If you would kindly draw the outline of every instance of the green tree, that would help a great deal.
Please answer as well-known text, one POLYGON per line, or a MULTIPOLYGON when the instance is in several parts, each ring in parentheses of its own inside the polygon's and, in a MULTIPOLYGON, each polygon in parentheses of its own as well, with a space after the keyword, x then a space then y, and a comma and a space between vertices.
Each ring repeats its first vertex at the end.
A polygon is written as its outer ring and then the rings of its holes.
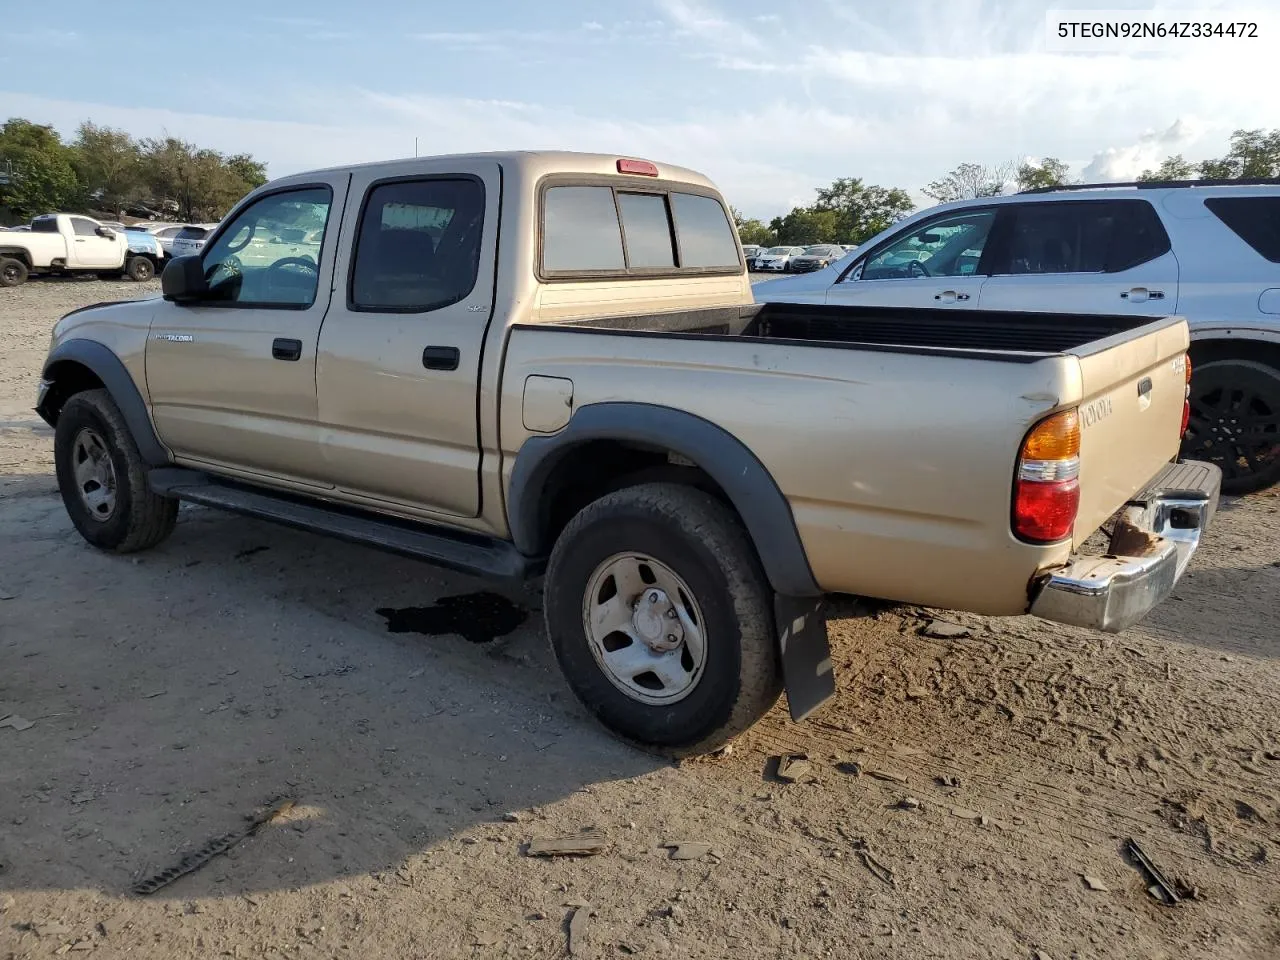
POLYGON ((835 210, 806 207, 796 207, 784 217, 774 221, 777 226, 778 243, 788 245, 808 245, 826 242, 836 242, 839 225, 839 215, 835 210))
POLYGON ((839 178, 826 188, 820 188, 812 210, 821 213, 833 213, 836 219, 833 231, 819 240, 842 243, 859 244, 882 231, 911 212, 915 206, 905 190, 864 184, 860 178, 839 178))
POLYGON ((942 179, 932 182, 921 191, 941 203, 957 200, 996 196, 1004 192, 1005 186, 1013 177, 1013 165, 1008 163, 991 166, 974 163, 962 163, 942 179))
POLYGON ((761 220, 745 218, 742 213, 735 208, 731 207, 731 211, 739 234, 740 242, 745 245, 753 244, 762 246, 773 245, 775 234, 761 220))
POLYGON ((160 139, 148 139, 141 142, 143 176, 148 186, 160 197, 177 201, 181 218, 190 221, 219 219, 245 194, 265 181, 265 166, 244 154, 227 158, 215 150, 198 148, 194 144, 171 137, 160 139))
POLYGON ((1137 179, 1143 182, 1193 179, 1196 171, 1195 166, 1186 160, 1180 155, 1175 155, 1167 158, 1154 170, 1148 169, 1139 174, 1137 179))
POLYGON ((143 188, 143 173, 139 146, 127 132, 96 125, 86 120, 78 127, 76 139, 71 146, 72 161, 89 196, 97 200, 104 209, 116 212, 129 200, 137 199, 143 188))
POLYGON ((1018 167, 1015 177, 1019 191, 1060 186, 1068 182, 1069 170, 1068 165, 1054 157, 1047 157, 1036 163, 1024 162, 1018 167))
POLYGON ((1200 176, 1205 179, 1264 178, 1280 176, 1280 128, 1269 133, 1261 129, 1250 130, 1237 130, 1232 134, 1227 155, 1220 159, 1203 161, 1199 166, 1200 176))
POLYGON ((82 196, 82 185, 71 163, 67 147, 51 126, 36 124, 22 118, 11 118, 0 129, 0 166, 11 172, 9 183, 0 185, 0 207, 7 207, 17 219, 29 219, 40 214, 78 209, 82 196))

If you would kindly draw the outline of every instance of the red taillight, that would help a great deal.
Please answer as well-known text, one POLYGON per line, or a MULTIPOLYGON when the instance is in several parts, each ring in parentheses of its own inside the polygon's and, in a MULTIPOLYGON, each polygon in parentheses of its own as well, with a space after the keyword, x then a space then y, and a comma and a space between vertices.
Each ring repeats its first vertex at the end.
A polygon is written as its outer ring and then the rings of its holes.
POLYGON ((660 174, 656 165, 649 161, 630 159, 617 159, 617 169, 619 173, 656 177, 660 174))
POLYGON ((1013 531, 1022 540, 1037 543, 1054 543, 1068 538, 1071 534, 1079 507, 1080 496, 1079 479, 1080 425, 1077 410, 1067 410, 1046 418, 1029 431, 1020 451, 1014 491, 1013 531))
POLYGON ((1186 384, 1184 398, 1184 406, 1181 423, 1180 437, 1185 437, 1189 424, 1191 409, 1189 400, 1191 388, 1192 368, 1190 354, 1185 355, 1185 380, 1186 384))
POLYGON ((1022 539, 1044 543, 1050 543, 1064 540, 1071 534, 1079 505, 1079 479, 1051 482, 1040 482, 1019 479, 1017 483, 1014 517, 1016 531, 1022 539))

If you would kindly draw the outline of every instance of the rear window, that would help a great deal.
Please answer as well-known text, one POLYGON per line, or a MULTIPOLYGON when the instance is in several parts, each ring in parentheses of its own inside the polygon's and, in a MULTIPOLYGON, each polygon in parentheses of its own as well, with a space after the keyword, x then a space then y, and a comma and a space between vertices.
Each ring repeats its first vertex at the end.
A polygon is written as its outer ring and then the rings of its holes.
POLYGON ((1273 263, 1280 263, 1280 197, 1220 197, 1205 199, 1205 206, 1232 231, 1261 256, 1273 263))
POLYGON ((183 227, 177 234, 175 239, 196 240, 200 240, 205 238, 208 232, 206 229, 198 227, 183 227))
POLYGON ((735 272, 741 269, 738 244, 721 202, 717 198, 678 191, 638 192, 605 185, 550 186, 544 193, 541 271, 548 275, 557 276, 628 274, 667 275, 688 272, 735 272))
POLYGON ((58 233, 58 228, 56 218, 49 217, 47 218, 39 218, 31 220, 30 231, 37 233, 58 233))

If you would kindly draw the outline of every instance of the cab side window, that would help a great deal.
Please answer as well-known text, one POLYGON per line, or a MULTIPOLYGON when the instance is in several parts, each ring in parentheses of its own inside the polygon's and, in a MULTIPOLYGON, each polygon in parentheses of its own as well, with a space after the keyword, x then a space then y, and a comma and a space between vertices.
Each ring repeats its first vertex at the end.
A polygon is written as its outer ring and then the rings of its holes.
POLYGON ((315 302, 318 286, 320 258, 333 196, 328 186, 289 190, 267 195, 243 209, 201 256, 209 290, 205 303, 287 309, 304 309, 315 302))
POLYGON ((368 194, 362 214, 350 274, 349 303, 351 310, 414 313, 432 311, 461 301, 471 294, 478 277, 485 207, 485 189, 479 180, 462 177, 387 182, 373 187, 368 194))
POLYGON ((75 236, 96 236, 97 224, 87 219, 78 217, 71 217, 71 223, 75 236))
POLYGON ((950 214, 927 222, 910 230, 873 255, 862 270, 861 279, 866 280, 966 276, 976 273, 996 216, 993 209, 981 209, 950 214))

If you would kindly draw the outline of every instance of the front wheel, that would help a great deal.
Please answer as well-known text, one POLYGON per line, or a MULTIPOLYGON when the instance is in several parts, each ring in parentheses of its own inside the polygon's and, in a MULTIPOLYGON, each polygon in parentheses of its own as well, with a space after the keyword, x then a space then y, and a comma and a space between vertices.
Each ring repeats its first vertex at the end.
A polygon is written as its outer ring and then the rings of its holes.
POLYGON ((54 458, 59 489, 67 512, 77 530, 92 545, 111 552, 128 553, 150 548, 167 538, 175 526, 179 502, 153 493, 147 484, 146 466, 119 410, 105 389, 80 392, 69 399, 59 413, 55 434, 54 458))
POLYGON ((1265 363, 1237 358, 1225 358, 1206 362, 1194 368, 1190 394, 1191 416, 1182 447, 1182 457, 1216 463, 1223 471, 1222 489, 1225 494, 1238 495, 1267 489, 1280 481, 1280 371, 1265 363))
POLYGON ((750 540, 736 516, 718 500, 701 491, 676 484, 654 483, 623 489, 593 502, 574 518, 556 541, 545 580, 544 608, 550 643, 574 695, 608 728, 629 741, 667 753, 685 755, 713 750, 753 724, 774 705, 781 691, 780 664, 771 613, 771 593, 750 540))

